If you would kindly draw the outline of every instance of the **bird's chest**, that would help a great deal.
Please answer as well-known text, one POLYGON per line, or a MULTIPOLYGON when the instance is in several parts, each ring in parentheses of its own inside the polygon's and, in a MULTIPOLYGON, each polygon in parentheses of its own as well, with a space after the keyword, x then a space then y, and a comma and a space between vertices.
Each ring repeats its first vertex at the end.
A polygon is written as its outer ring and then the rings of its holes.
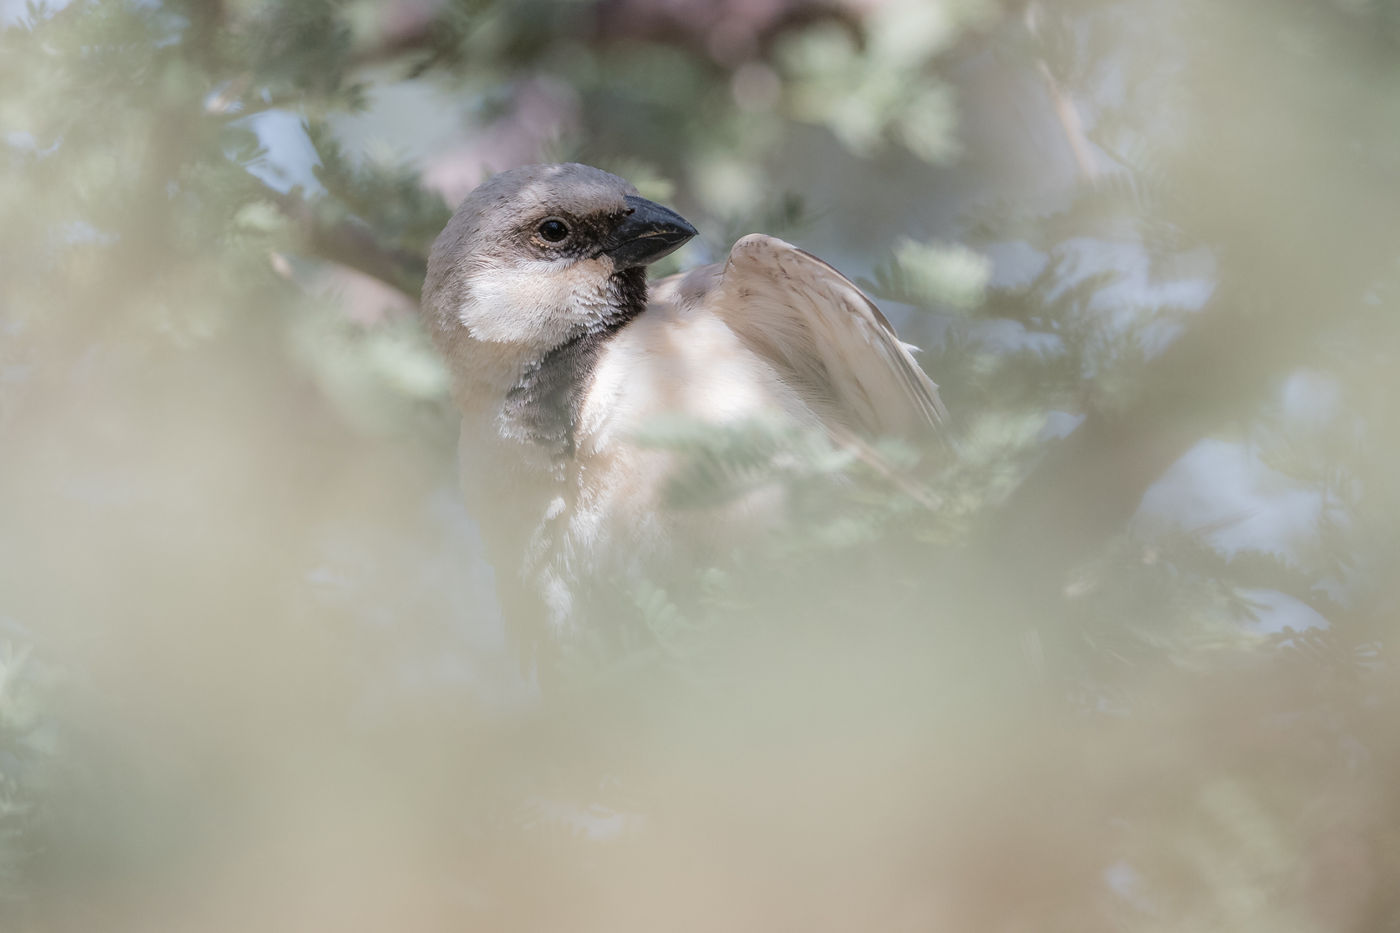
POLYGON ((569 460, 575 454, 582 406, 600 353, 616 327, 608 327, 582 334, 526 365, 517 381, 508 391, 497 419, 500 432, 505 438, 527 444, 532 454, 544 453, 555 465, 569 460))
POLYGON ((752 421, 786 421, 816 426, 820 423, 803 399, 784 381, 767 361, 757 356, 714 314, 690 314, 665 305, 653 307, 599 349, 578 408, 577 430, 581 457, 608 453, 647 437, 657 426, 679 422, 720 426, 752 421))
POLYGON ((614 607, 625 604, 632 584, 639 578, 656 576, 672 539, 664 525, 664 511, 651 502, 647 490, 630 482, 631 473, 614 458, 559 456, 554 446, 498 436, 485 442, 468 442, 469 437, 484 437, 464 425, 461 460, 463 486, 470 510, 479 523, 504 601, 513 587, 527 600, 522 611, 537 616, 553 637, 565 639, 617 614, 614 607))
POLYGON ((763 487, 734 500, 703 508, 676 507, 675 494, 683 483, 693 450, 678 449, 657 438, 669 424, 721 430, 740 422, 792 419, 815 425, 815 416, 772 370, 748 352, 722 323, 712 318, 689 320, 654 308, 615 333, 562 350, 526 372, 495 416, 496 431, 464 427, 462 458, 466 484, 476 487, 474 510, 488 517, 499 558, 512 561, 525 582, 542 597, 551 627, 558 631, 577 627, 592 603, 618 600, 640 577, 664 584, 685 584, 678 579, 777 520, 782 508, 781 489, 763 487), (467 437, 495 437, 479 450, 468 449, 467 437))
POLYGON ((600 349, 578 409, 571 479, 575 484, 575 520, 570 524, 571 548, 610 548, 626 553, 632 564, 693 563, 772 524, 779 516, 782 491, 770 486, 698 506, 686 488, 706 458, 706 439, 717 445, 731 441, 735 427, 819 426, 815 415, 771 367, 748 351, 723 322, 710 315, 688 316, 669 306, 654 306, 600 349))

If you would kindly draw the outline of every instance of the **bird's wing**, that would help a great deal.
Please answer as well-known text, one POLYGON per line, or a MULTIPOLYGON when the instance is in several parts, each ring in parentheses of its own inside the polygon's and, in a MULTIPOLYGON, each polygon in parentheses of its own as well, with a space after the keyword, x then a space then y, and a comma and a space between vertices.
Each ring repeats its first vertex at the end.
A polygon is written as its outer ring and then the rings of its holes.
POLYGON ((767 359, 831 427, 846 427, 866 437, 899 436, 918 442, 936 437, 947 416, 935 385, 913 359, 910 346, 900 341, 888 321, 867 296, 826 262, 777 238, 756 234, 744 237, 734 245, 717 283, 704 299, 705 308, 719 315, 750 349, 767 359))

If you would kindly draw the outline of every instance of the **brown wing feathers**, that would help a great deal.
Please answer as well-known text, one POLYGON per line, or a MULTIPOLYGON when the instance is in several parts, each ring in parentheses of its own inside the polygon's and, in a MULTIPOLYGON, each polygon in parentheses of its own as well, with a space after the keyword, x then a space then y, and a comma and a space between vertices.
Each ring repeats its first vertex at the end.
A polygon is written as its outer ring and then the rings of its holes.
POLYGON ((921 370, 882 313, 856 286, 825 262, 776 238, 754 235, 741 239, 733 248, 716 291, 706 303, 755 351, 779 367, 822 413, 868 437, 890 434, 907 435, 913 440, 932 436, 946 417, 935 386, 921 370))

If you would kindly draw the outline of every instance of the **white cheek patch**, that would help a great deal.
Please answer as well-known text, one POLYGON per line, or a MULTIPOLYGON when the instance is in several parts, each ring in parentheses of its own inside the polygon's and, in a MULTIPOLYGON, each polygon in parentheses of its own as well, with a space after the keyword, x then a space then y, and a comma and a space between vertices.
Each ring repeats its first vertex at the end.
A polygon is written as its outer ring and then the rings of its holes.
POLYGON ((472 277, 471 300, 460 309, 459 318, 473 338, 486 342, 512 343, 521 342, 555 346, 576 332, 578 322, 598 315, 606 301, 608 276, 612 270, 596 260, 530 259, 483 267, 472 277))

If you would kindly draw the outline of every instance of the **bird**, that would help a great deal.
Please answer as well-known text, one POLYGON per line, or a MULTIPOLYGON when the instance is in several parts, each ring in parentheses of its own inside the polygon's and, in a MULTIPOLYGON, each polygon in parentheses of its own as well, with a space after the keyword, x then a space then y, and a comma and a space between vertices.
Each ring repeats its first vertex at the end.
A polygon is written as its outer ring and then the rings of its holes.
POLYGON ((647 268, 698 235, 696 229, 676 211, 645 198, 625 179, 586 164, 529 164, 493 175, 465 198, 432 247, 422 295, 421 316, 451 375, 452 393, 461 416, 458 457, 466 503, 480 526, 504 616, 523 631, 530 652, 588 634, 600 615, 589 606, 663 564, 682 574, 736 539, 768 527, 782 515, 782 490, 763 488, 707 509, 668 508, 666 492, 682 465, 678 451, 638 442, 648 426, 668 417, 719 427, 765 422, 814 432, 876 461, 871 442, 892 435, 926 447, 942 436, 947 415, 932 381, 874 303, 831 265, 782 239, 755 233, 736 241, 725 260, 648 283, 647 268))

